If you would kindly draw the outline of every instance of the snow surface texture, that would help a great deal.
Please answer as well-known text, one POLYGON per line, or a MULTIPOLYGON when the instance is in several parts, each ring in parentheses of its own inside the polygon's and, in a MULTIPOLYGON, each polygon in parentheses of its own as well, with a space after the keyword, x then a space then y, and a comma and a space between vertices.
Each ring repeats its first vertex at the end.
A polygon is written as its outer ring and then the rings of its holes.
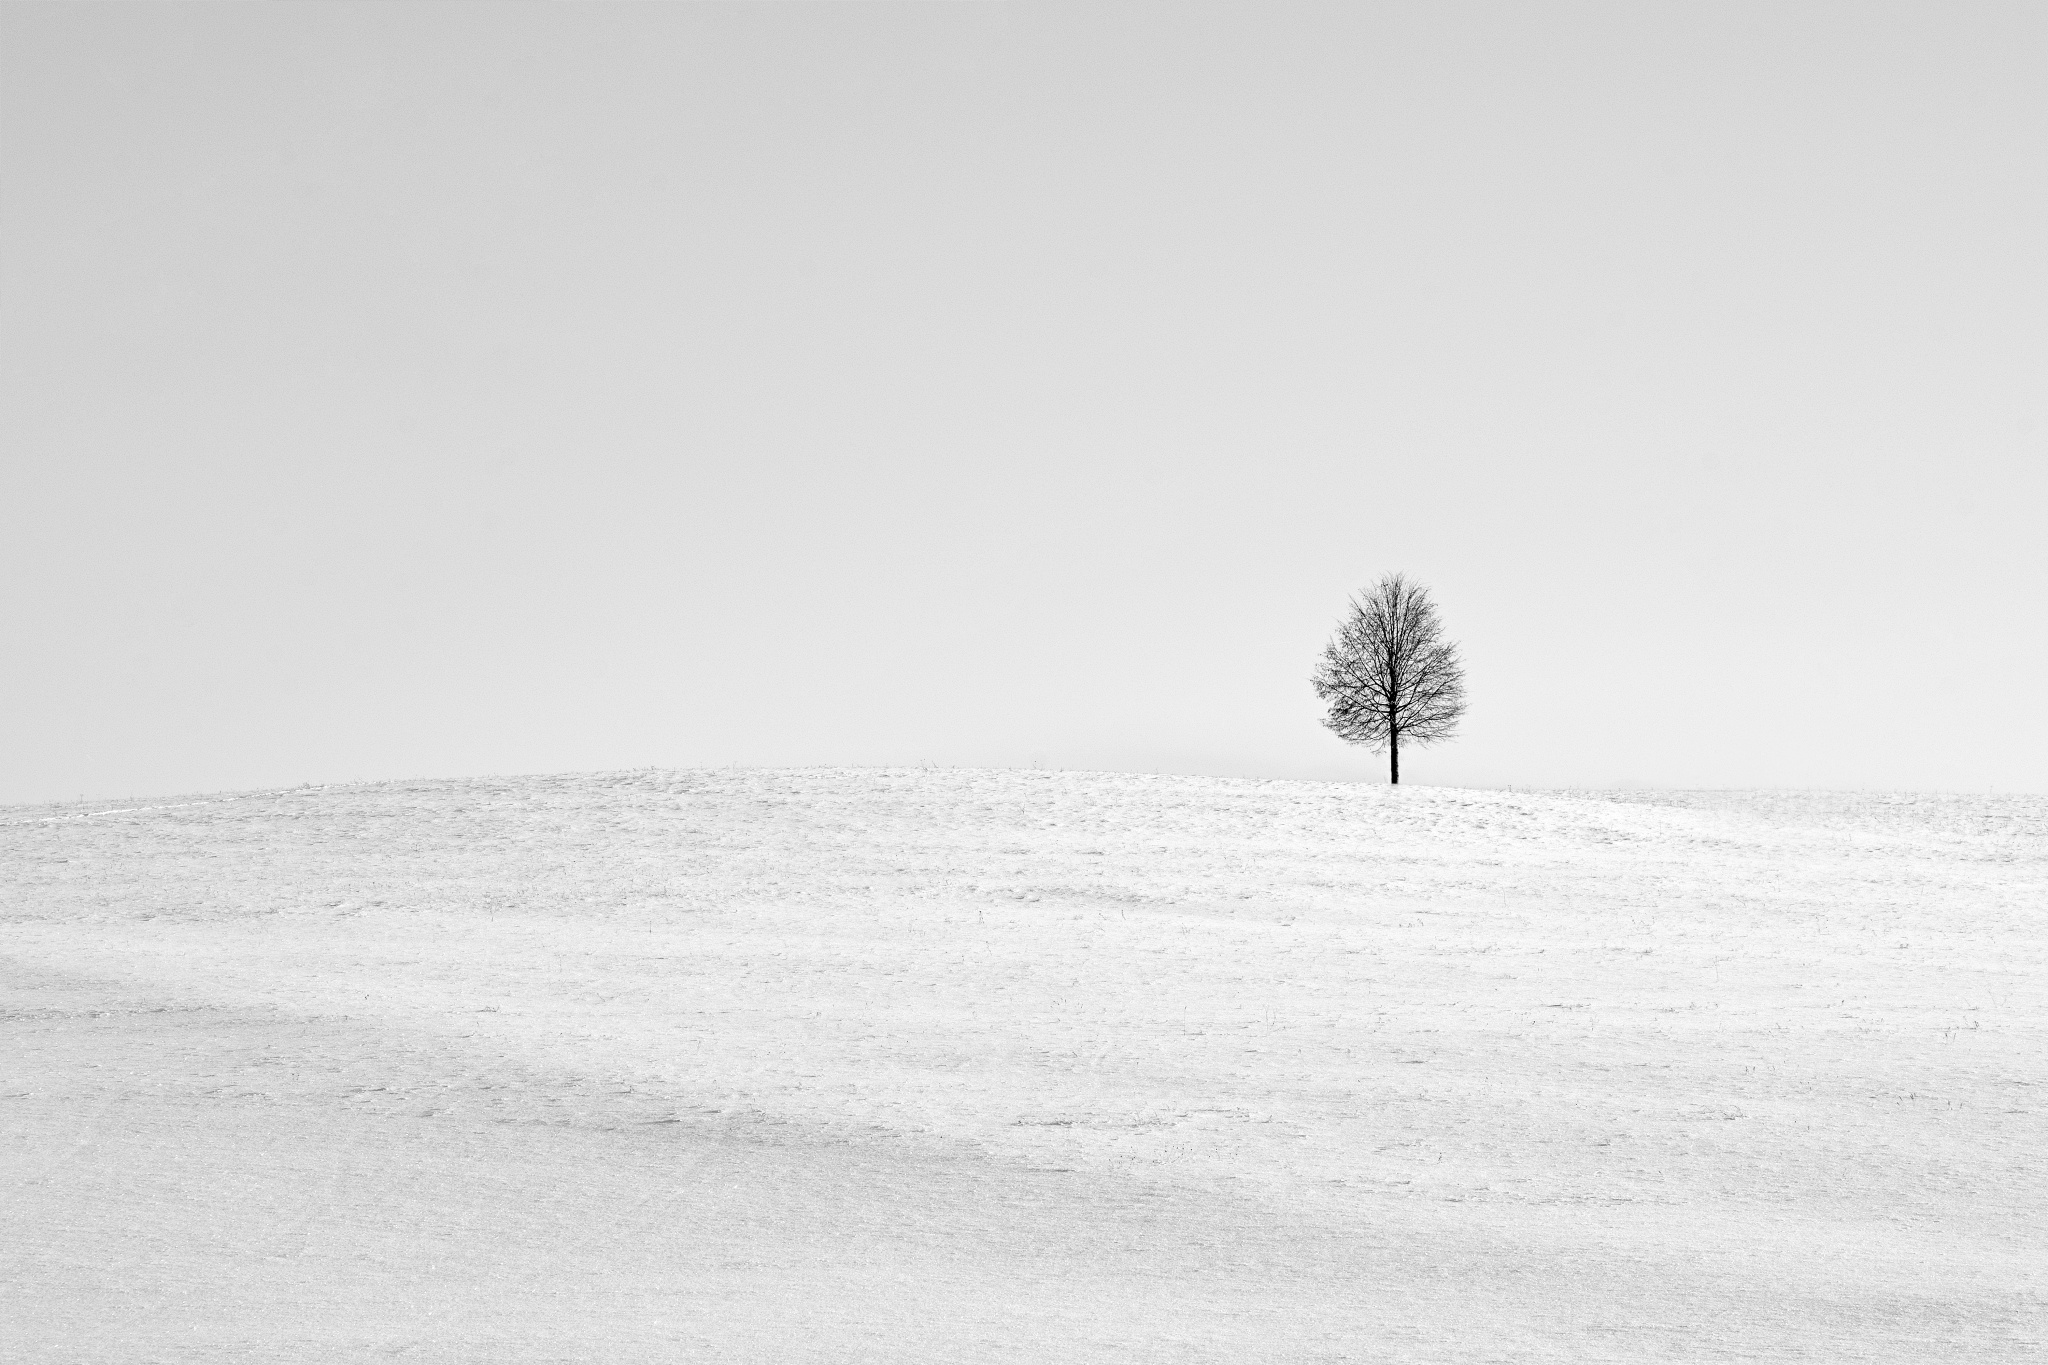
POLYGON ((0 811, 5 1051, 0 1057, 0 1357, 18 1362, 353 1361, 2037 1361, 2046 1358, 2048 798, 1751 793, 1536 794, 1021 771, 810 770, 642 773, 349 786, 161 803, 0 811))

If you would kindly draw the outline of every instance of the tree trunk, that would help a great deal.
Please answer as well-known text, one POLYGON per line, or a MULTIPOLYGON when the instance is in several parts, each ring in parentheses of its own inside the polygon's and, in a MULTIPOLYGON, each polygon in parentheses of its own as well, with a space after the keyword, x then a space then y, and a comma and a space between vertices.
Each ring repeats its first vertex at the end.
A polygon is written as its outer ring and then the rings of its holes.
POLYGON ((1400 780, 1399 770, 1398 732, 1389 734, 1391 784, 1398 784, 1400 780))

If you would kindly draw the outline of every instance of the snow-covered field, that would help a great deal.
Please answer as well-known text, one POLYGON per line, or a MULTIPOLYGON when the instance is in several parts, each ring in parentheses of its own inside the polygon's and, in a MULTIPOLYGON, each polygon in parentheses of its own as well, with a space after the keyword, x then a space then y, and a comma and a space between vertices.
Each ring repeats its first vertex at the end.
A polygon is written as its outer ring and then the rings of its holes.
POLYGON ((2048 798, 1754 793, 1522 793, 1019 771, 811 770, 636 773, 390 784, 0 812, 0 1356, 11 1362, 357 1361, 2042 1361, 2048 1342, 2048 798))

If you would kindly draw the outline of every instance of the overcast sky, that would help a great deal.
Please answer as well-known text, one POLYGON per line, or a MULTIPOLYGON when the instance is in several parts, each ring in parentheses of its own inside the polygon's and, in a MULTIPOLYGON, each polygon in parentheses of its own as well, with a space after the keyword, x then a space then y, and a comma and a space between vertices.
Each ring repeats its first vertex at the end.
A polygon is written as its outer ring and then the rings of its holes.
POLYGON ((4 494, 0 504, 0 801, 120 796, 376 778, 669 765, 918 764, 1063 767, 1383 780, 1383 764, 1322 731, 1307 675, 1349 594, 1391 568, 1429 583, 1468 659, 1472 710, 1459 740, 1403 757, 1407 781, 1478 785, 1785 785, 2048 790, 2048 8, 2038 4, 1642 4, 1194 5, 7 6, 4 10, 4 494))

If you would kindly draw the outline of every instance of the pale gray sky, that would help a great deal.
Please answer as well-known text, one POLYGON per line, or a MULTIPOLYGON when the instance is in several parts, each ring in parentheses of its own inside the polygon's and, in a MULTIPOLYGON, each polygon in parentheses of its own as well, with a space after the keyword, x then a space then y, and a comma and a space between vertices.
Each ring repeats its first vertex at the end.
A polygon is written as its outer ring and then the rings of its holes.
POLYGON ((1349 593, 1390 568, 1430 583, 1468 658, 1473 707, 1461 740, 1403 757, 1411 782, 2048 788, 2048 384, 2048 8, 2036 3, 1661 5, 1657 3, 1448 5, 7 6, 4 10, 4 503, 0 503, 0 800, 148 794, 367 778, 658 765, 939 763, 1379 778, 1383 765, 1323 732, 1307 674, 1349 593))

